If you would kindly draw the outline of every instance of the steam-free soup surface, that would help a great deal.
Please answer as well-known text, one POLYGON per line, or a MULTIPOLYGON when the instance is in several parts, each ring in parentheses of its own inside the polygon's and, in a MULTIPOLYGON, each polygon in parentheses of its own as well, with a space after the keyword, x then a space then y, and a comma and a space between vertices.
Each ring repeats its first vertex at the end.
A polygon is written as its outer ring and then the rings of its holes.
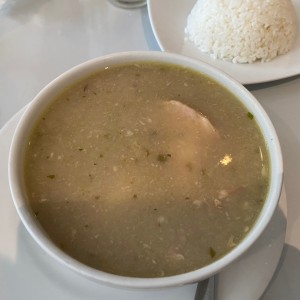
POLYGON ((44 114, 32 132, 27 147, 24 172, 29 199, 36 217, 50 237, 62 250, 80 261, 100 270, 122 275, 144 277, 157 277, 178 274, 196 269, 217 260, 237 245, 251 228, 260 212, 268 190, 268 156, 265 143, 253 115, 226 89, 208 78, 191 70, 169 65, 149 63, 132 64, 108 68, 69 88, 58 97, 44 114))

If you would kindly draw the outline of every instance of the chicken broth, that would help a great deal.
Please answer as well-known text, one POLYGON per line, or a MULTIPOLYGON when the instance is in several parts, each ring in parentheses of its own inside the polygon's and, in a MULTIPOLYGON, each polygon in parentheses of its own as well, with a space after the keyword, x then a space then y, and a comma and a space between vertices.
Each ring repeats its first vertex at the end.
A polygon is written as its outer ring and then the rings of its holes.
POLYGON ((200 268, 218 259, 235 247, 244 237, 254 224, 263 206, 269 188, 269 159, 265 142, 253 115, 225 88, 207 77, 192 70, 171 65, 146 63, 123 65, 107 68, 65 90, 46 111, 35 127, 30 137, 25 155, 25 182, 30 203, 38 220, 55 244, 71 256, 94 268, 116 274, 137 277, 158 277, 179 274, 200 268))

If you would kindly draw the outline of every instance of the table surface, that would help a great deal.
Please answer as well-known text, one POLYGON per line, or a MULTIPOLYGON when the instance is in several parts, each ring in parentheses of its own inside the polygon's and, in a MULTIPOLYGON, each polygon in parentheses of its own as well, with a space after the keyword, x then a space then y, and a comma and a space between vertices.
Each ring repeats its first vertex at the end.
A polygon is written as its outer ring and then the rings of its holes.
MULTIPOLYGON (((146 7, 130 10, 121 9, 113 6, 105 0, 5 0, 0 1, 0 42, 0 128, 4 126, 17 112, 33 99, 36 94, 49 82, 63 72, 80 63, 96 57, 115 52, 135 50, 160 50, 152 32, 146 7)), ((300 75, 295 77, 268 83, 246 86, 256 97, 265 109, 274 125, 279 137, 283 153, 285 177, 284 181, 287 201, 287 213, 288 217, 286 241, 279 265, 270 285, 264 295, 262 299, 300 299, 300 289, 299 285, 300 273, 300 207, 298 203, 300 195, 298 183, 300 176, 300 75)), ((169 292, 173 299, 192 299, 194 288, 169 292)), ((6 299, 21 299, 21 291, 18 296, 10 296, 6 295, 6 299)), ((158 292, 149 297, 144 299, 153 299, 163 295, 158 292)), ((5 272, 0 270, 0 278, 5 278, 5 272)), ((0 282, 0 298, 2 287, 0 282)), ((0 262, 2 254, 0 248, 0 262)))

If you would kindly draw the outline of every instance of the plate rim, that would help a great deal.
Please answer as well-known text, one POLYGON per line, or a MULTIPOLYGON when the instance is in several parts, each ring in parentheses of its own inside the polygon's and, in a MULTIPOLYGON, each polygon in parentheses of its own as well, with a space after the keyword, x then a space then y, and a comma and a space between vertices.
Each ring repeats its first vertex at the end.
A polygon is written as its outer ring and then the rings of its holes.
MULTIPOLYGON (((171 48, 169 46, 160 33, 160 28, 156 21, 158 14, 160 21, 164 13, 162 8, 161 10, 156 9, 157 5, 160 1, 158 0, 147 0, 147 6, 150 23, 154 36, 161 51, 167 52, 171 52, 191 57, 192 58, 197 59, 210 65, 224 72, 243 85, 248 85, 265 83, 294 77, 300 75, 300 60, 296 58, 300 56, 300 0, 290 0, 293 2, 297 16, 297 27, 298 33, 293 48, 286 54, 276 57, 272 61, 263 63, 257 61, 251 64, 234 64, 234 63, 212 58, 209 54, 201 52, 189 41, 183 41, 181 38, 180 41, 190 45, 195 53, 199 51, 199 55, 192 55, 183 51, 175 51, 171 48), (275 67, 276 68, 285 71, 281 72, 275 71, 269 68, 268 72, 263 72, 263 76, 250 71, 251 76, 246 76, 249 70, 261 71, 265 69, 265 66, 275 67), (289 65, 284 65, 283 60, 288 60, 288 58, 294 58, 293 63, 291 61, 289 65), (245 73, 243 69, 239 70, 234 67, 243 68, 248 65, 250 66, 245 73), (296 64, 296 67, 291 70, 289 67, 296 64), (230 71, 231 69, 236 70, 234 74, 230 71), (263 66, 263 67, 255 69, 259 65, 263 66)), ((189 3, 185 0, 180 0, 184 6, 192 2, 195 4, 197 0, 189 0, 189 3)), ((166 14, 167 16, 175 12, 176 14, 176 9, 170 9, 166 14)), ((182 28, 182 34, 184 40, 184 28, 182 28)), ((167 2, 172 0, 163 0, 167 2)))

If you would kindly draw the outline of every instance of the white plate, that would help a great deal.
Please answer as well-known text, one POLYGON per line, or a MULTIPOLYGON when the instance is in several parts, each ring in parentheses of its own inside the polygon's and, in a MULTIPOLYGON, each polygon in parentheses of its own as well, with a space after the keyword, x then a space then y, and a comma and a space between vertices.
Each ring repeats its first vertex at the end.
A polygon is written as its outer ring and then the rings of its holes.
MULTIPOLYGON (((34 300, 50 300, 54 299, 61 300, 79 300, 83 299, 92 300, 101 299, 138 300, 142 299, 147 300, 157 299, 164 300, 171 300, 194 299, 196 288, 195 284, 169 289, 150 291, 141 290, 137 291, 113 288, 96 283, 82 277, 63 267, 57 262, 42 251, 29 235, 19 220, 11 198, 8 181, 7 171, 9 148, 14 131, 23 111, 21 111, 10 120, 0 132, 0 246, 0 299, 11 300, 27 299, 34 300)), ((283 190, 278 208, 271 222, 257 242, 252 246, 244 256, 227 268, 216 277, 215 283, 217 290, 215 299, 222 300, 236 300, 240 299, 249 300, 259 299, 269 283, 276 268, 283 248, 286 226, 286 196, 283 190)), ((201 300, 209 299, 207 296, 201 300)))
MULTIPOLYGON (((154 34, 161 49, 164 51, 172 52, 196 58, 220 69, 230 75, 242 84, 250 84, 266 82, 281 79, 300 74, 300 30, 298 30, 298 36, 295 44, 292 50, 286 54, 278 57, 271 61, 266 63, 257 62, 252 64, 236 64, 219 60, 215 60, 207 54, 203 53, 191 42, 185 40, 184 30, 186 26, 187 17, 197 0, 148 0, 148 10, 151 24, 154 34)), ((300 0, 293 0, 294 5, 297 13, 298 21, 298 29, 300 21, 300 0)))

